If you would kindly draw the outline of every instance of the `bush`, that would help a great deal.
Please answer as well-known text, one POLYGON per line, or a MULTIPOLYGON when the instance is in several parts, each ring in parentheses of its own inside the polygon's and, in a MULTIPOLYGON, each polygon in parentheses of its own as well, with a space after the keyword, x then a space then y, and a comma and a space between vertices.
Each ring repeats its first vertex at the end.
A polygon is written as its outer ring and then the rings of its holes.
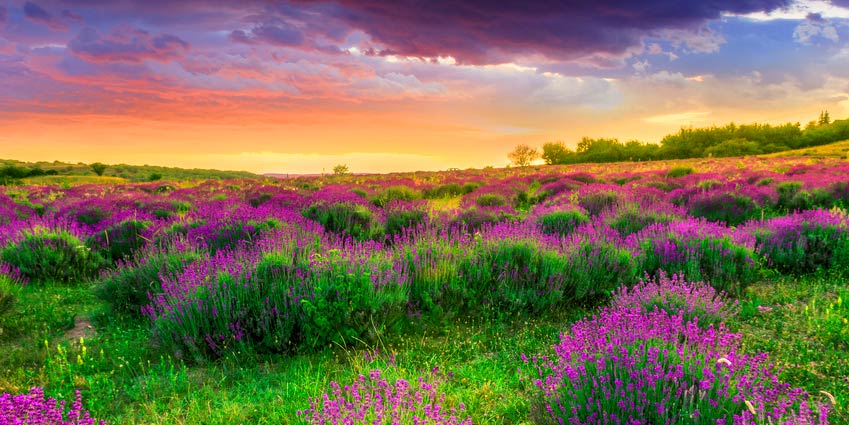
POLYGON ((477 208, 474 207, 461 212, 452 222, 464 226, 470 232, 475 232, 480 230, 485 226, 507 221, 514 220, 515 216, 503 209, 477 208))
POLYGON ((693 169, 689 167, 676 167, 669 170, 665 175, 665 177, 670 178, 677 178, 681 177, 686 176, 693 173, 693 169))
POLYGON ((507 200, 502 196, 498 194, 492 193, 486 193, 488 194, 483 194, 475 198, 475 205, 482 207, 499 207, 507 205, 507 200))
POLYGON ((65 409, 65 401, 60 402, 52 398, 45 398, 42 388, 32 388, 28 394, 13 395, 4 393, 0 395, 0 423, 6 424, 59 425, 93 425, 98 424, 103 425, 104 421, 97 421, 91 418, 90 413, 82 408, 82 401, 80 391, 75 392, 76 398, 69 410, 65 409))
POLYGON ((400 208, 389 211, 386 217, 385 234, 391 236, 403 234, 404 229, 414 229, 426 220, 427 216, 425 210, 410 208, 412 209, 403 209, 400 208))
POLYGON ((623 285, 628 285, 636 281, 637 265, 634 260, 634 256, 631 251, 617 247, 609 243, 600 241, 584 241, 572 247, 566 255, 569 263, 567 279, 574 288, 575 299, 581 301, 591 301, 597 298, 609 296, 618 288, 623 285))
POLYGON ((143 247, 147 241, 141 234, 152 224, 148 221, 132 219, 127 219, 111 226, 91 237, 87 241, 86 245, 91 248, 100 252, 109 261, 116 262, 130 257, 143 247))
POLYGON ((419 191, 409 187, 401 185, 397 186, 392 186, 385 189, 372 200, 373 204, 379 207, 387 206, 391 201, 412 201, 422 199, 422 195, 419 191))
POLYGON ((671 316, 660 309, 648 312, 621 306, 603 309, 599 314, 572 325, 570 330, 561 334, 561 342, 554 347, 554 357, 532 357, 538 373, 532 375, 540 397, 532 402, 536 416, 560 423, 615 423, 620 422, 656 424, 669 423, 792 423, 827 424, 828 410, 823 405, 819 413, 810 410, 807 392, 782 382, 765 354, 751 357, 741 355, 740 335, 729 333, 724 326, 703 328, 677 314, 671 316))
POLYGON ((768 265, 783 273, 801 274, 841 266, 849 263, 849 231, 843 213, 814 210, 771 219, 762 223, 753 224, 748 231, 755 236, 757 252, 765 257, 768 265))
POLYGON ((727 237, 683 237, 672 234, 658 237, 651 237, 641 242, 642 253, 639 260, 642 269, 649 275, 655 275, 661 271, 682 275, 690 280, 709 282, 713 288, 737 296, 757 276, 758 266, 752 249, 735 244, 727 237))
POLYGON ((370 210, 365 206, 348 203, 334 203, 332 204, 314 204, 302 212, 305 217, 316 221, 324 226, 326 231, 342 235, 347 235, 356 240, 366 240, 374 238, 379 235, 380 231, 378 224, 373 218, 370 210))
POLYGON ((102 278, 101 283, 96 287, 95 292, 98 297, 109 304, 113 313, 133 317, 141 317, 143 307, 151 303, 150 296, 161 292, 161 276, 168 276, 182 273, 186 266, 196 261, 200 258, 198 254, 191 252, 175 252, 171 253, 157 253, 145 256, 135 264, 127 264, 119 268, 110 274, 102 278))
POLYGON ((268 230, 281 227, 280 221, 273 219, 262 221, 237 221, 219 226, 213 225, 211 232, 208 236, 204 238, 204 244, 213 254, 219 251, 236 249, 241 246, 250 244, 256 241, 262 233, 268 230))
POLYGON ((570 234, 579 226, 583 224, 589 223, 590 219, 587 215, 577 210, 560 210, 546 213, 536 218, 536 223, 541 232, 549 235, 566 236, 570 234))
POLYGON ((402 379, 398 379, 391 383, 381 375, 381 370, 372 370, 367 378, 361 374, 352 385, 341 386, 335 382, 331 382, 332 391, 318 398, 309 400, 310 405, 309 409, 297 412, 310 424, 341 423, 349 424, 388 423, 446 425, 472 425, 472 418, 460 419, 464 413, 464 406, 461 402, 458 409, 445 407, 445 395, 439 392, 440 385, 438 381, 421 377, 412 383, 402 379))
POLYGON ((711 192, 704 194, 695 196, 689 203, 689 211, 692 216, 704 218, 710 221, 726 223, 729 226, 735 226, 759 216, 759 208, 751 198, 737 194, 725 192, 711 192))
POLYGON ((76 283, 93 277, 105 263, 104 259, 97 253, 90 250, 76 237, 64 230, 50 230, 41 228, 25 234, 22 240, 6 247, 2 252, 2 260, 14 266, 20 270, 21 275, 34 282, 47 282, 76 283))
POLYGON ((619 193, 609 190, 598 190, 582 194, 578 199, 578 205, 585 209, 590 215, 599 215, 601 212, 614 206, 619 202, 620 198, 619 193))
POLYGON ((205 260, 163 283, 171 289, 155 299, 154 304, 144 310, 153 318, 154 335, 161 345, 178 356, 199 360, 214 359, 234 350, 263 353, 289 352, 296 349, 321 349, 332 343, 343 344, 358 340, 375 340, 380 333, 400 326, 405 315, 408 298, 403 276, 391 273, 393 263, 377 258, 346 258, 332 251, 324 255, 315 254, 308 260, 293 258, 291 254, 275 253, 265 255, 254 268, 250 264, 253 260, 235 257, 233 253, 205 260))
POLYGON ((300 307, 303 313, 302 333, 303 343, 309 348, 320 348, 332 343, 344 344, 365 339, 375 342, 377 337, 387 330, 399 328, 407 314, 408 288, 404 285, 405 277, 387 271, 393 270, 393 263, 376 258, 369 259, 364 262, 351 259, 337 258, 333 254, 318 259, 318 263, 311 268, 306 280, 309 290, 300 301, 300 307))
POLYGON ((647 314, 656 310, 662 311, 671 316, 682 315, 685 322, 691 322, 695 320, 700 328, 705 329, 711 326, 718 328, 720 324, 738 315, 740 310, 738 302, 729 300, 723 292, 717 291, 708 285, 700 282, 687 282, 682 275, 667 276, 665 272, 659 272, 658 276, 642 280, 632 288, 625 286, 619 289, 614 295, 613 307, 620 306, 633 309, 638 309, 647 314))
POLYGON ((609 218, 608 225, 624 237, 631 234, 637 233, 650 226, 657 223, 665 224, 680 218, 674 214, 654 209, 636 204, 629 204, 619 209, 609 218))

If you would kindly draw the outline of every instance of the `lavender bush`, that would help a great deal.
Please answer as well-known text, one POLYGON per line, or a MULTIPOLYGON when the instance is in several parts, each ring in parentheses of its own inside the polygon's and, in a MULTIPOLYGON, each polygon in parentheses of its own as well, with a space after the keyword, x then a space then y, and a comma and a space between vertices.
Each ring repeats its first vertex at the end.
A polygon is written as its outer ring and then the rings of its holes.
POLYGON ((0 425, 84 425, 105 424, 90 417, 90 413, 82 408, 82 400, 80 392, 76 391, 76 397, 69 410, 66 410, 66 402, 50 398, 46 398, 41 388, 32 388, 28 394, 13 395, 4 393, 0 395, 0 425))
POLYGON ((311 399, 309 408, 300 412, 303 422, 314 425, 337 424, 396 424, 469 425, 473 423, 470 417, 463 418, 465 407, 461 402, 456 408, 446 402, 444 393, 439 392, 440 382, 421 377, 413 384, 403 379, 398 379, 391 383, 381 375, 381 371, 376 369, 370 372, 368 377, 361 375, 350 385, 341 386, 335 382, 331 382, 331 391, 316 399, 311 399))

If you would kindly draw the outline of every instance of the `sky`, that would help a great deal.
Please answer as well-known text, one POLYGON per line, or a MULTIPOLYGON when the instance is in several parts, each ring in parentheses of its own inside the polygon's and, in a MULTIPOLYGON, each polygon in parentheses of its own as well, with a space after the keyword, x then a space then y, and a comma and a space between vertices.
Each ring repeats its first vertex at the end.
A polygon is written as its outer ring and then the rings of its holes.
POLYGON ((520 143, 536 147, 559 140, 573 147, 583 136, 654 142, 684 126, 722 125, 728 123, 808 123, 826 109, 832 118, 849 118, 849 0, 576 1, 476 0, 201 1, 139 0, 0 0, 0 159, 142 164, 252 171, 260 173, 321 173, 345 163, 352 172, 435 170, 507 165, 507 154, 520 143))

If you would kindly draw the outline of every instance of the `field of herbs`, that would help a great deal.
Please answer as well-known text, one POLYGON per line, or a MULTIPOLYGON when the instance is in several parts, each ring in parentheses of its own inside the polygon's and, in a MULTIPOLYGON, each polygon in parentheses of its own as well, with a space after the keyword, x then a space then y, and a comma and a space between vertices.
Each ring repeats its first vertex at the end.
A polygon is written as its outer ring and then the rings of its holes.
POLYGON ((839 159, 749 157, 712 160, 533 167, 448 172, 227 181, 0 187, 0 424, 182 423, 429 424, 548 423, 597 424, 804 424, 849 423, 849 285, 845 284, 849 262, 849 163, 839 159))

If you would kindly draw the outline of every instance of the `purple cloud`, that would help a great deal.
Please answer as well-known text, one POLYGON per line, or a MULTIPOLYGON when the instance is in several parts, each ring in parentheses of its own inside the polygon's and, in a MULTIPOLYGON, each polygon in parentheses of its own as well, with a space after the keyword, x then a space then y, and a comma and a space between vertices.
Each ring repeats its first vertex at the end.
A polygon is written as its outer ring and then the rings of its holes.
POLYGON ((385 48, 379 53, 425 57, 452 56, 462 62, 476 64, 506 62, 517 56, 544 56, 554 60, 569 60, 597 54, 621 56, 640 46, 644 37, 657 35, 669 30, 698 31, 709 21, 720 17, 723 12, 742 13, 773 10, 788 4, 788 0, 714 0, 699 2, 683 2, 678 0, 622 1, 563 1, 531 2, 516 0, 494 2, 486 0, 437 0, 426 2, 407 0, 387 2, 379 0, 339 0, 332 16, 352 28, 364 31, 385 48))
POLYGON ((182 57, 189 48, 189 44, 175 35, 163 34, 152 36, 149 32, 133 27, 122 27, 105 36, 93 28, 86 27, 76 37, 69 42, 68 46, 73 53, 86 60, 96 62, 120 62, 139 63, 145 60, 152 60, 164 62, 182 57))
POLYGON ((23 11, 25 16, 32 21, 41 23, 54 30, 60 31, 67 30, 68 26, 63 22, 35 3, 28 1, 24 5, 23 11))
POLYGON ((5 23, 7 20, 7 11, 5 7, 1 6, 0 7, 0 25, 5 24, 5 23))
POLYGON ((254 28, 248 32, 241 30, 233 31, 230 36, 231 40, 242 43, 250 43, 261 42, 278 46, 298 46, 304 44, 304 35, 294 27, 284 24, 263 24, 254 28))

